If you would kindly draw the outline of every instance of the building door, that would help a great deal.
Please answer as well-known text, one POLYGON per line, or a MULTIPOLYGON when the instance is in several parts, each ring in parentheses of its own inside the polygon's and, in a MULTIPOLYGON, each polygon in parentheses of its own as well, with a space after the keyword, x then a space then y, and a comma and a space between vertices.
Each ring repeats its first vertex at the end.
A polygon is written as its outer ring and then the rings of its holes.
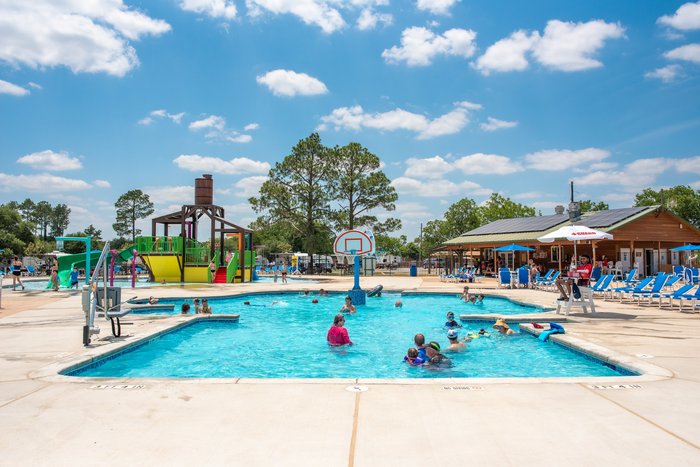
POLYGON ((630 261, 630 249, 628 248, 620 248, 620 256, 619 260, 622 262, 621 267, 622 271, 629 271, 631 262, 630 261))
POLYGON ((668 253, 666 249, 662 249, 660 250, 659 251, 659 269, 667 271, 668 271, 672 270, 670 268, 664 269, 669 263, 668 262, 668 253))
POLYGON ((650 276, 654 275, 658 273, 658 251, 654 249, 645 249, 644 264, 644 268, 645 276, 650 276))
POLYGON ((646 275, 644 267, 645 266, 644 259, 644 249, 639 248, 635 248, 634 250, 633 267, 637 268, 638 272, 640 276, 646 275))

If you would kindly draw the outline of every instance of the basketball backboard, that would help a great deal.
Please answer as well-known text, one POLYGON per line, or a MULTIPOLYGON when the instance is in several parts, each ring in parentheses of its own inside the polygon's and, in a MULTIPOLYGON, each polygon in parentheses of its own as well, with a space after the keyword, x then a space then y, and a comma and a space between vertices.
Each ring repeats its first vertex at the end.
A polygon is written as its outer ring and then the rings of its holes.
POLYGON ((334 252, 339 255, 354 256, 365 256, 374 254, 375 250, 374 237, 371 231, 347 230, 338 235, 334 243, 334 252))

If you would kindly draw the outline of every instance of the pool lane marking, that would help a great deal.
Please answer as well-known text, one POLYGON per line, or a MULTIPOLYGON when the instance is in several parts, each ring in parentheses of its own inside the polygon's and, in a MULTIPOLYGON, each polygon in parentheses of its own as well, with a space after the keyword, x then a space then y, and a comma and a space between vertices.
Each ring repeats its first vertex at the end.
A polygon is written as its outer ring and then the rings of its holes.
POLYGON ((355 395, 354 411, 353 418, 353 425, 350 446, 348 463, 348 467, 354 467, 354 461, 356 445, 359 410, 361 392, 357 392, 355 395))
POLYGON ((700 446, 686 439, 664 427, 650 419, 626 407, 620 403, 605 396, 603 392, 595 390, 587 385, 583 384, 578 384, 587 390, 600 397, 616 405, 627 412, 643 420, 668 434, 682 442, 700 451, 700 446))

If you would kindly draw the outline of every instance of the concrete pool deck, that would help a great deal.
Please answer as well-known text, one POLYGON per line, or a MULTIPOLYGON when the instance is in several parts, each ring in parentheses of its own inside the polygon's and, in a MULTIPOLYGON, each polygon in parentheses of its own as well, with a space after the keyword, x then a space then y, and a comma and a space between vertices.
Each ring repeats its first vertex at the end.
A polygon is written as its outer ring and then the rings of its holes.
MULTIPOLYGON (((412 381, 394 385, 391 380, 363 382, 367 392, 346 391, 356 380, 328 380, 321 383, 301 380, 222 380, 204 381, 133 379, 86 380, 55 376, 55 367, 136 339, 185 318, 147 315, 132 318, 134 325, 125 327, 123 339, 112 339, 106 321, 98 321, 102 331, 93 349, 85 349, 80 341, 83 319, 79 295, 49 292, 39 295, 17 292, 4 292, 0 324, 0 465, 207 465, 402 466, 462 462, 474 465, 700 465, 700 315, 596 300, 597 314, 572 313, 567 317, 566 334, 667 369, 667 376, 646 379, 612 378, 603 383, 583 380, 576 382, 493 380, 412 381)), ((244 292, 311 289, 348 290, 352 278, 331 278, 316 284, 251 284, 227 286, 168 286, 133 291, 140 297, 213 296, 244 292)), ((436 278, 380 277, 361 279, 365 289, 381 283, 386 289, 459 292, 463 285, 441 283, 436 278)), ((495 290, 492 280, 470 285, 475 292, 496 293, 518 300, 552 307, 555 294, 529 290, 495 290)))

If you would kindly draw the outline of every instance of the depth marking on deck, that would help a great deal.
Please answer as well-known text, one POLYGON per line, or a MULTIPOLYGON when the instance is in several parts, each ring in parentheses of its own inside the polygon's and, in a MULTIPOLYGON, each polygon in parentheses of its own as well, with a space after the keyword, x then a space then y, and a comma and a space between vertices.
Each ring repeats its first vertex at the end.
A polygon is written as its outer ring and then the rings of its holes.
POLYGON ((482 386, 443 386, 443 390, 460 390, 475 391, 479 391, 484 390, 486 389, 482 386))
POLYGON ((614 390, 637 389, 642 389, 643 386, 636 384, 613 384, 609 385, 589 385, 588 387, 592 389, 605 390, 614 390))
POLYGON ((98 390, 107 389, 130 390, 134 390, 143 389, 147 387, 144 385, 134 385, 130 384, 114 385, 108 385, 102 384, 104 385, 94 385, 89 388, 92 389, 100 389, 98 390))

